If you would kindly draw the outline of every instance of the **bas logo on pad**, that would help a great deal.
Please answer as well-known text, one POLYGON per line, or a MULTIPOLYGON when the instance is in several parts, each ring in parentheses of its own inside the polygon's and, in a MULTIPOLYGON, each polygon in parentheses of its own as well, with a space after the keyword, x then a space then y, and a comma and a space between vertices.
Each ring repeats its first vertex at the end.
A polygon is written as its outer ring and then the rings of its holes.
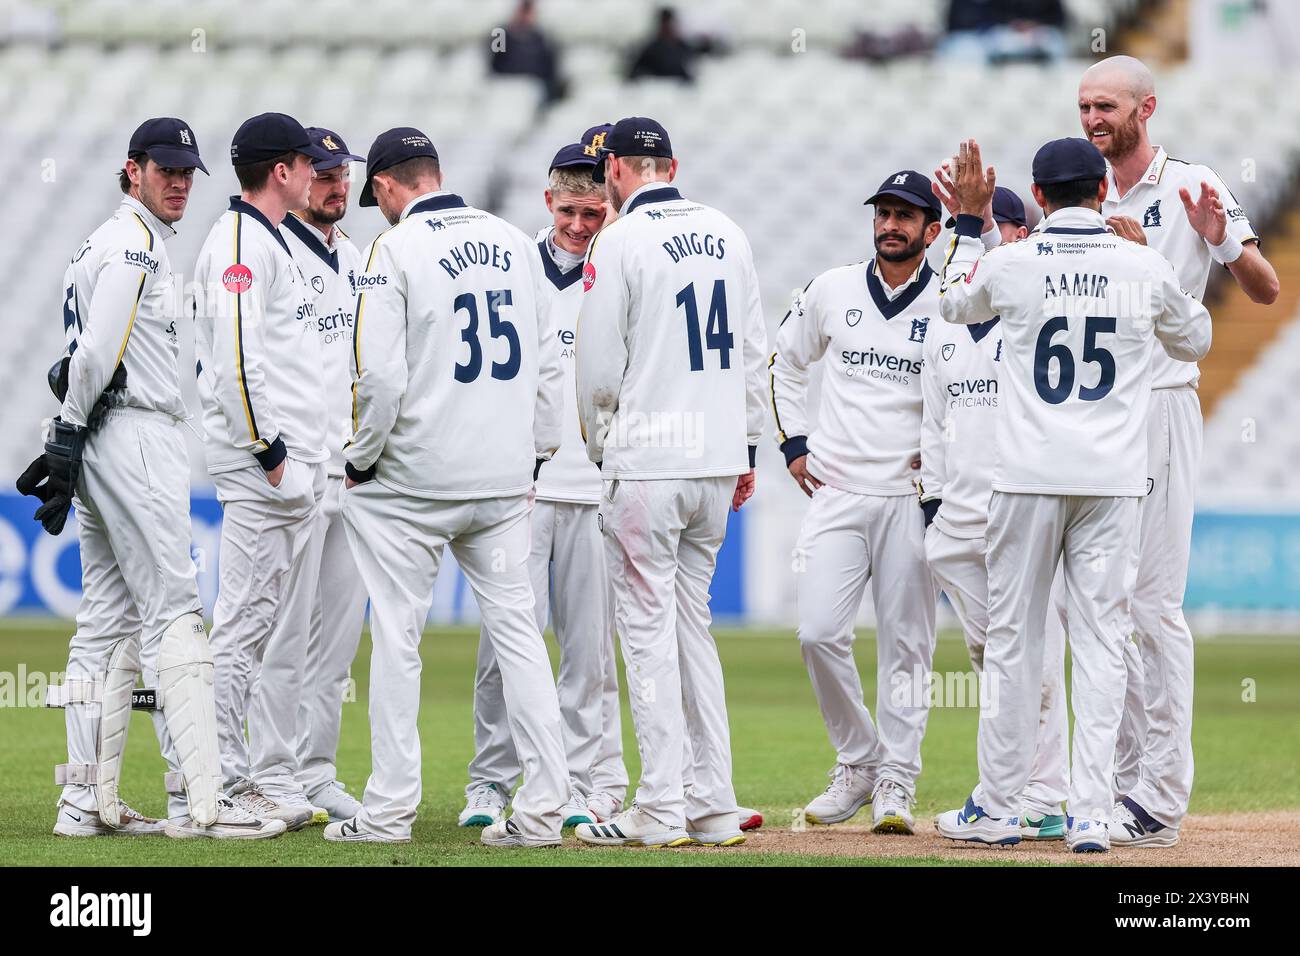
POLYGON ((250 269, 246 265, 236 264, 227 268, 223 273, 222 284, 227 291, 237 294, 249 291, 253 282, 253 276, 250 269))
POLYGON ((591 290, 595 283, 596 277, 594 266, 591 262, 587 262, 584 266, 583 271, 583 286, 584 292, 591 290))

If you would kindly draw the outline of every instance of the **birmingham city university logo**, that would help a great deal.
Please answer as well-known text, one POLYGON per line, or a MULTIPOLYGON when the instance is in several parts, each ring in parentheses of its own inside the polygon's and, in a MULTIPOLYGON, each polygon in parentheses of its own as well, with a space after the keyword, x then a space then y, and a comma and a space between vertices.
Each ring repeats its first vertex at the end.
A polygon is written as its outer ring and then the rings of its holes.
POLYGON ((440 219, 436 220, 426 220, 427 223, 432 231, 440 231, 446 229, 445 223, 440 219))
POLYGON ((647 211, 647 215, 653 220, 659 220, 663 219, 663 213, 658 210, 651 209, 647 211))
POLYGON ((955 351, 955 344, 947 343, 942 346, 941 351, 942 358, 946 361, 950 361, 955 351))
POLYGON ((1145 210, 1142 223, 1143 228, 1159 227, 1161 224, 1160 201, 1158 198, 1154 203, 1145 210))
POLYGON ((929 319, 927 318, 913 319, 911 323, 911 328, 909 334, 909 341, 919 343, 924 342, 929 319))
MULTIPOLYGON (((851 309, 846 311, 845 319, 849 327, 855 327, 861 319, 862 315, 862 311, 857 309, 851 309)), ((802 305, 800 308, 800 314, 802 314, 802 305)))
POLYGON ((190 132, 188 129, 182 128, 179 132, 181 145, 192 146, 192 137, 190 132))
POLYGON ((1053 245, 1049 242, 1037 242, 1037 253, 1039 256, 1046 255, 1053 255, 1053 245))

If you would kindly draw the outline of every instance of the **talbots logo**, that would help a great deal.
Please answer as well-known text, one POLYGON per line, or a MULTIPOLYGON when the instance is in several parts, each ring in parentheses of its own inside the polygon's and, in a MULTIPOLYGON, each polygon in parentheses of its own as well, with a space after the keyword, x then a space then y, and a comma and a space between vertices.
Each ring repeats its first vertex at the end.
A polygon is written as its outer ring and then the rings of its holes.
POLYGON ((240 264, 235 264, 228 267, 224 272, 222 278, 222 284, 227 291, 237 294, 247 292, 253 284, 253 276, 250 269, 246 265, 240 264))
POLYGON ((348 278, 354 295, 378 288, 386 285, 388 280, 387 276, 383 274, 368 274, 356 275, 354 270, 350 270, 348 278))
POLYGON ((596 271, 593 264, 589 261, 584 265, 583 272, 583 286, 584 292, 591 290, 595 283, 596 279, 596 271))
POLYGON ((125 263, 139 266, 150 272, 156 272, 160 266, 160 261, 148 255, 147 251, 141 250, 126 250, 124 253, 125 263))

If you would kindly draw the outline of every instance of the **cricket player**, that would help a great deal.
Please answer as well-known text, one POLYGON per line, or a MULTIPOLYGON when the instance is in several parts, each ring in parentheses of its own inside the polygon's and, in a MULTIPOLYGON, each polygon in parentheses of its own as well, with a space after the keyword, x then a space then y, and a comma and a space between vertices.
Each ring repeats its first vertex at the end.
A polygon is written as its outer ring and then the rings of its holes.
POLYGON ((318 818, 298 781, 298 720, 319 553, 308 547, 326 481, 328 419, 323 356, 313 290, 279 227, 289 210, 307 208, 315 161, 331 158, 295 119, 281 113, 263 113, 244 122, 234 135, 230 155, 242 190, 210 231, 196 263, 196 343, 208 469, 223 507, 218 590, 212 634, 225 791, 256 815, 283 820, 292 831, 318 818))
POLYGON ((327 128, 307 127, 311 142, 331 157, 313 161, 314 174, 306 207, 287 213, 280 227, 294 258, 304 272, 315 299, 315 318, 324 366, 328 414, 326 484, 311 540, 309 562, 319 567, 311 615, 297 728, 297 780, 312 806, 324 809, 332 822, 354 817, 361 805, 338 780, 335 763, 344 695, 362 629, 367 598, 348 544, 341 516, 344 469, 343 448, 351 433, 351 361, 354 315, 353 283, 363 267, 359 250, 338 224, 346 213, 350 186, 349 163, 365 160, 349 152, 341 135, 327 128))
MULTIPOLYGON (((606 674, 615 668, 612 626, 597 509, 601 492, 600 470, 587 457, 577 420, 573 374, 574 334, 582 293, 582 265, 590 240, 606 221, 608 206, 603 187, 590 179, 599 146, 612 127, 605 125, 589 129, 580 142, 561 147, 551 162, 544 198, 553 222, 536 237, 551 319, 564 372, 563 430, 559 451, 540 469, 532 514, 529 564, 538 630, 545 631, 548 610, 561 653, 557 684, 569 778, 569 797, 562 810, 564 827, 607 820, 621 809, 628 782, 622 758, 616 669, 613 674, 612 708, 605 700, 606 674), (612 743, 602 787, 595 786, 602 746, 608 736, 612 743)), ((474 702, 475 757, 471 762, 466 806, 458 821, 462 826, 497 823, 520 774, 501 687, 501 673, 489 638, 480 638, 474 702)))
MULTIPOLYGON (((1202 417, 1196 389, 1200 372, 1194 363, 1178 362, 1156 350, 1153 355, 1151 410, 1146 432, 1149 490, 1142 501, 1139 574, 1132 611, 1137 654, 1127 654, 1129 683, 1140 685, 1131 696, 1125 724, 1133 729, 1121 743, 1120 764, 1138 763, 1136 779, 1121 779, 1112 839, 1123 846, 1173 846, 1188 806, 1194 773, 1191 733, 1194 671, 1193 639, 1182 612, 1190 548, 1195 489, 1202 444, 1202 417)), ((1106 157, 1108 190, 1101 212, 1120 235, 1154 248, 1171 262, 1183 288, 1202 299, 1213 264, 1223 264, 1252 301, 1267 305, 1280 293, 1277 273, 1263 256, 1250 221, 1226 184, 1208 167, 1170 158, 1163 148, 1151 145, 1147 126, 1157 104, 1152 74, 1138 59, 1116 55, 1087 69, 1079 85, 1078 106, 1085 135, 1106 157)))
POLYGON ((772 396, 780 445, 795 483, 812 498, 795 547, 799 645, 837 758, 827 790, 804 807, 808 822, 830 824, 850 819, 867 801, 873 801, 873 828, 877 833, 913 833, 912 809, 928 706, 928 681, 934 647, 935 592, 924 562, 924 518, 916 502, 922 411, 922 351, 930 321, 938 312, 938 281, 925 260, 925 249, 939 235, 941 208, 927 176, 906 169, 888 177, 866 203, 874 206, 874 259, 823 272, 798 295, 780 327, 770 366, 772 396), (866 705, 853 651, 853 622, 870 578, 877 617, 878 733, 866 705), (826 355, 817 429, 810 429, 806 405, 812 371, 826 355))
POLYGON ((64 836, 165 835, 177 838, 259 839, 283 834, 285 823, 259 819, 222 796, 213 690, 213 666, 191 558, 189 463, 181 426, 187 415, 179 380, 176 288, 165 245, 186 209, 195 169, 206 171, 190 125, 173 117, 146 120, 132 135, 121 176, 122 204, 81 246, 65 272, 63 318, 68 351, 50 377, 62 405, 51 425, 44 453, 18 479, 18 490, 42 500, 35 516, 50 534, 59 535, 73 504, 78 514, 83 593, 63 684, 49 687, 47 705, 66 708, 68 763, 56 766, 55 781, 63 786, 53 833, 64 836), (119 783, 137 676, 142 676, 164 760, 168 818, 165 822, 144 817, 121 800, 119 783))
MULTIPOLYGON (((997 317, 981 324, 961 326, 939 321, 928 331, 923 353, 922 386, 924 409, 921 438, 921 503, 926 517, 925 554, 936 587, 946 593, 960 623, 974 669, 981 674, 988 627, 987 519, 994 461, 995 417, 1000 406, 999 383, 1003 345, 997 317)), ((1068 721, 1064 683, 1064 630, 1049 617, 1043 657, 1042 697, 1032 769, 1022 802, 1018 839, 1064 840, 1066 822, 1061 806, 1068 794, 1068 721)), ((990 209, 999 242, 1017 242, 1029 235, 1024 203, 1013 191, 997 185, 990 209)), ((997 688, 986 687, 982 707, 998 707, 997 688)), ((945 190, 939 196, 954 214, 958 212, 956 196, 945 190)), ((975 806, 984 803, 983 791, 978 785, 970 797, 975 806)), ((936 189, 948 184, 942 169, 936 171, 936 189)))
POLYGON ((583 272, 584 294, 577 331, 576 383, 579 411, 589 458, 602 467, 603 489, 599 517, 643 769, 633 805, 606 823, 577 826, 580 841, 606 845, 733 845, 743 842, 731 776, 730 741, 721 665, 709 627, 709 586, 726 529, 728 506, 737 511, 754 491, 754 455, 763 427, 762 362, 767 343, 751 249, 744 233, 724 214, 683 197, 671 183, 678 171, 667 130, 651 118, 621 119, 605 138, 592 179, 603 184, 620 217, 594 237, 583 272))
POLYGON ((1146 491, 1147 460, 1143 434, 1151 396, 1153 335, 1173 358, 1195 362, 1209 351, 1210 317, 1198 300, 1182 290, 1174 270, 1160 254, 1108 232, 1099 209, 1107 194, 1106 165, 1098 149, 1083 139, 1062 139, 1045 144, 1033 158, 1033 196, 1046 215, 1034 239, 1001 246, 980 257, 981 214, 995 185, 973 141, 962 144, 953 181, 960 203, 956 242, 945 268, 941 314, 948 321, 973 326, 998 317, 1003 341, 995 435, 995 456, 987 531, 988 631, 983 671, 999 705, 981 713, 978 750, 982 800, 942 815, 936 823, 946 837, 989 843, 1015 843, 1040 720, 1044 646, 1042 629, 1056 565, 1063 561, 1071 652, 1075 727, 1066 844, 1074 853, 1109 850, 1115 745, 1124 694, 1122 646, 1129 632, 1129 608, 1137 573, 1139 504, 1146 491))
POLYGON ((396 128, 379 135, 369 153, 361 206, 377 205, 393 227, 372 241, 359 276, 354 345, 354 433, 346 451, 345 525, 371 605, 373 649, 369 695, 373 769, 357 816, 325 827, 326 840, 354 842, 408 842, 421 795, 420 744, 416 721, 420 697, 420 643, 444 546, 449 545, 475 593, 499 668, 510 731, 524 774, 511 817, 485 827, 481 839, 488 846, 553 846, 561 842, 561 808, 569 794, 559 706, 545 645, 536 621, 528 561, 530 497, 537 463, 550 459, 560 444, 563 376, 537 246, 519 230, 445 190, 437 152, 428 137, 414 128, 396 128))

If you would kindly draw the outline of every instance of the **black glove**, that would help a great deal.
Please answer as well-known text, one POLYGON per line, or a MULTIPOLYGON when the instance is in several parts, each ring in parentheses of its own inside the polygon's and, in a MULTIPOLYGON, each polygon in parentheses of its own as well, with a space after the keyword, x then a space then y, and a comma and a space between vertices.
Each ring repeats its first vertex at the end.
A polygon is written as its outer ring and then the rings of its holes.
POLYGON ((17 481, 16 487, 21 494, 38 498, 42 503, 35 513, 34 519, 40 521, 47 533, 57 536, 64 528, 81 468, 83 451, 88 429, 66 424, 57 418, 52 421, 44 455, 32 462, 17 481))
POLYGON ((941 499, 932 499, 921 503, 921 507, 924 513, 924 527, 929 528, 941 506, 941 499))
MULTIPOLYGON (((96 431, 102 423, 104 417, 109 410, 116 405, 117 396, 127 386, 127 371, 124 363, 120 363, 116 368, 108 384, 92 409, 88 417, 87 426, 90 431, 96 431)), ((66 398, 69 376, 70 356, 65 356, 49 370, 47 378, 54 395, 62 403, 66 398)))

